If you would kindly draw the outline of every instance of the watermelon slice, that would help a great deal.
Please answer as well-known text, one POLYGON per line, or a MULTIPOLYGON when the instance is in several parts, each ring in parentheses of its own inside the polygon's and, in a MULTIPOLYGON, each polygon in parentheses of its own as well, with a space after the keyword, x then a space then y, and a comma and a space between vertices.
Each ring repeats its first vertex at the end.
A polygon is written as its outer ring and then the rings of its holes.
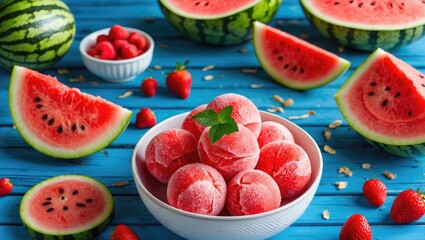
POLYGON ((109 190, 100 182, 90 177, 79 175, 62 175, 45 180, 39 183, 30 189, 23 197, 20 206, 20 216, 25 226, 33 239, 93 239, 104 231, 110 224, 112 220, 114 209, 113 198, 109 190))
POLYGON ((252 23, 257 20, 266 23, 270 22, 281 5, 282 0, 188 0, 159 0, 160 7, 166 18, 173 26, 183 34, 194 41, 216 45, 226 45, 239 44, 252 38, 252 23))
POLYGON ((364 0, 360 1, 318 0, 300 0, 301 5, 306 16, 313 26, 317 28, 320 33, 326 37, 333 39, 340 44, 346 46, 363 50, 374 51, 377 47, 387 50, 395 49, 415 41, 422 37, 425 33, 424 29, 425 25, 425 2, 422 0, 364 0))
POLYGON ((77 158, 86 156, 102 149, 107 146, 124 131, 130 120, 132 113, 128 110, 105 100, 82 92, 75 88, 69 88, 54 78, 23 67, 15 66, 11 75, 9 91, 9 104, 12 118, 17 129, 24 139, 34 148, 47 155, 59 158, 77 158))
POLYGON ((381 49, 377 49, 364 61, 341 87, 335 95, 336 101, 342 113, 348 124, 356 131, 374 145, 396 155, 410 157, 408 156, 425 155, 425 75, 393 55, 381 49))
POLYGON ((253 42, 256 55, 262 67, 272 79, 283 85, 293 89, 304 90, 318 87, 326 84, 334 80, 349 68, 350 62, 334 54, 280 30, 256 21, 254 24, 254 35, 253 42))

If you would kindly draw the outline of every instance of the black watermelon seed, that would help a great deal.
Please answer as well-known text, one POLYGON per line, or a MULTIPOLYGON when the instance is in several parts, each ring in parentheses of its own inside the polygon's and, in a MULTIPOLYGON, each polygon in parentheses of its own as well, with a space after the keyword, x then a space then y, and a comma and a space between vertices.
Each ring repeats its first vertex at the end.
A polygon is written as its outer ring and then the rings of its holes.
POLYGON ((408 116, 412 116, 412 111, 408 111, 408 116))
POLYGON ((54 121, 54 118, 53 118, 48 121, 48 125, 53 125, 54 121))
POLYGON ((300 69, 300 73, 304 73, 304 68, 301 67, 300 69))
POLYGON ((50 208, 45 211, 47 212, 51 212, 55 209, 54 208, 50 208))
POLYGON ((389 91, 391 89, 388 85, 385 89, 385 91, 389 91))
POLYGON ((93 199, 90 198, 86 200, 86 203, 89 203, 93 202, 93 199))
POLYGON ((297 66, 293 66, 292 70, 295 71, 297 71, 297 66))
POLYGON ((82 203, 76 203, 76 206, 79 207, 86 207, 86 205, 82 203))
POLYGON ((209 2, 207 2, 203 5, 206 6, 210 5, 209 4, 209 2))
POLYGON ((273 53, 275 53, 275 54, 279 52, 276 48, 274 51, 273 49, 273 53))
POLYGON ((382 103, 382 106, 387 106, 388 104, 388 100, 384 100, 382 103))
POLYGON ((393 4, 391 3, 389 3, 389 5, 392 9, 393 8, 393 4))
POLYGON ((288 69, 289 68, 289 64, 285 64, 284 67, 284 69, 288 69))
POLYGON ((67 211, 69 209, 66 205, 65 207, 64 205, 63 210, 67 211))
POLYGON ((51 204, 51 202, 45 202, 41 205, 44 206, 46 206, 51 204))
POLYGON ((420 78, 425 78, 424 75, 419 75, 420 78))
POLYGON ((52 200, 52 198, 51 197, 47 197, 46 200, 52 200))
POLYGON ((62 193, 64 193, 64 189, 63 188, 59 188, 59 192, 62 193))
POLYGON ((38 109, 40 109, 44 106, 41 104, 37 104, 36 107, 38 109))
POLYGON ((377 3, 375 2, 371 2, 370 5, 373 6, 377 3))
POLYGON ((41 98, 40 97, 36 97, 35 100, 35 102, 40 102, 41 100, 41 98))
POLYGON ((338 2, 334 2, 334 5, 338 5, 340 3, 338 2))
POLYGON ((363 3, 359 3, 358 6, 360 9, 363 5, 363 3))
POLYGON ((197 6, 201 3, 199 2, 197 2, 196 1, 195 6, 197 6))
POLYGON ((73 124, 71 128, 73 130, 71 131, 76 131, 77 127, 76 124, 73 124))
POLYGON ((400 96, 401 95, 400 92, 397 92, 395 95, 396 98, 400 96))
POLYGON ((349 2, 351 5, 354 1, 355 0, 350 0, 349 2))
POLYGON ((47 120, 48 116, 49 115, 45 114, 42 116, 42 120, 47 120))
POLYGON ((78 194, 78 190, 74 190, 72 193, 72 195, 77 195, 78 194))
POLYGON ((278 59, 280 62, 283 58, 283 56, 279 56, 278 59))
POLYGON ((85 126, 83 125, 80 126, 81 130, 85 130, 85 126))
POLYGON ((375 93, 373 92, 369 92, 368 95, 371 96, 375 95, 375 93))
POLYGON ((60 125, 57 129, 57 131, 58 133, 62 133, 63 129, 64 128, 60 125))
POLYGON ((376 86, 378 84, 375 82, 373 82, 369 85, 372 86, 376 86))
POLYGON ((61 196, 61 200, 65 200, 65 197, 63 196, 61 196))

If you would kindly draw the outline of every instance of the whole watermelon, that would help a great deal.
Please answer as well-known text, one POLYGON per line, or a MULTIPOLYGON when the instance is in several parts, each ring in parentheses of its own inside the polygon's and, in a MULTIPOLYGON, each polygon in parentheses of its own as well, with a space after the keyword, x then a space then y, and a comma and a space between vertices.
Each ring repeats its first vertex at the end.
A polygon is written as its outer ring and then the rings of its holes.
POLYGON ((0 3, 0 66, 10 71, 14 65, 26 66, 26 67, 37 70, 43 70, 49 68, 61 59, 68 51, 71 46, 74 39, 76 29, 74 17, 72 13, 66 4, 58 0, 6 0, 0 3))
POLYGON ((183 1, 179 0, 158 0, 160 7, 166 18, 177 30, 187 37, 194 41, 214 45, 230 45, 239 44, 252 39, 252 27, 255 20, 263 23, 267 23, 271 21, 281 5, 282 0, 187 0, 183 1))

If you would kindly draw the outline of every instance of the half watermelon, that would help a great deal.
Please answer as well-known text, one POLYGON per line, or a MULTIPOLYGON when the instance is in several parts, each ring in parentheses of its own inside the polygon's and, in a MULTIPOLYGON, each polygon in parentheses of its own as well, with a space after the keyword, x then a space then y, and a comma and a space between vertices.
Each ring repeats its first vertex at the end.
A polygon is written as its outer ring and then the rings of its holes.
POLYGON ((20 206, 20 216, 32 239, 66 239, 85 240, 94 239, 102 233, 110 224, 113 218, 114 208, 113 198, 109 190, 100 182, 92 178, 81 175, 61 175, 41 182, 30 189, 23 197, 20 206))
POLYGON ((26 142, 37 150, 47 155, 59 158, 77 158, 89 155, 106 147, 125 130, 130 120, 132 112, 108 101, 82 92, 78 89, 69 87, 63 84, 55 78, 23 67, 15 66, 11 74, 9 90, 9 105, 12 118, 17 129, 26 142))
POLYGON ((254 33, 253 42, 257 58, 263 68, 272 79, 287 87, 300 90, 304 90, 318 87, 326 84, 334 80, 349 68, 350 62, 324 49, 318 47, 292 35, 257 21, 254 24, 254 33))
POLYGON ((348 124, 356 131, 374 145, 396 155, 407 157, 418 155, 425 155, 425 75, 393 55, 381 49, 377 49, 364 61, 341 87, 335 95, 336 102, 348 124))

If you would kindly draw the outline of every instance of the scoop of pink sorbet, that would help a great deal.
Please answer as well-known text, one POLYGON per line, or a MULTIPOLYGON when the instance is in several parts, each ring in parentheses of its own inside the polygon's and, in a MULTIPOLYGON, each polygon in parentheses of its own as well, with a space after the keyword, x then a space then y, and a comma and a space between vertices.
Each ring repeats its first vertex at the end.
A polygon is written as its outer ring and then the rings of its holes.
POLYGON ((187 115, 182 124, 182 126, 181 128, 186 130, 192 133, 195 137, 195 138, 199 139, 200 136, 205 128, 205 126, 204 126, 193 119, 193 116, 200 112, 204 110, 206 106, 206 103, 195 108, 187 115))
POLYGON ((281 124, 271 121, 265 121, 263 122, 262 122, 260 134, 258 137, 258 143, 261 150, 261 147, 270 142, 281 140, 287 140, 293 142, 295 142, 292 133, 289 131, 290 130, 281 124))
POLYGON ((217 215, 221 212, 225 205, 227 189, 225 181, 218 171, 207 165, 200 163, 192 163, 184 166, 178 169, 172 176, 169 181, 167 188, 167 199, 169 204, 174 207, 194 213, 210 215, 217 215))
POLYGON ((206 107, 206 109, 211 109, 218 113, 223 108, 231 105, 233 107, 233 111, 231 117, 233 117, 236 123, 243 125, 252 131, 256 138, 259 136, 261 128, 261 119, 260 114, 257 108, 253 102, 244 96, 238 94, 230 93, 226 93, 218 96, 212 100, 210 102, 206 107))
POLYGON ((281 202, 281 197, 278 185, 272 177, 263 171, 257 170, 246 170, 241 172, 231 179, 227 186, 227 196, 226 203, 229 213, 234 216, 257 214, 275 209, 279 207, 281 202))
POLYGON ((307 153, 298 145, 292 142, 285 140, 270 142, 261 148, 259 160, 256 168, 265 172, 272 176, 280 188, 281 196, 283 198, 289 198, 301 195, 307 185, 311 175, 311 164, 307 153))
POLYGON ((224 135, 213 144, 210 140, 208 132, 210 128, 206 128, 202 134, 198 142, 198 151, 201 162, 210 165, 219 171, 227 182, 229 180, 240 172, 249 169, 254 169, 258 161, 259 153, 259 148, 256 137, 254 135, 250 130, 242 125, 238 124, 238 132, 234 132, 229 135, 224 135))
POLYGON ((184 165, 191 163, 199 162, 199 158, 197 150, 197 139, 189 131, 182 129, 173 128, 165 130, 154 137, 149 143, 146 149, 145 160, 147 168, 152 175, 160 182, 167 183, 172 174, 179 168, 184 165))

